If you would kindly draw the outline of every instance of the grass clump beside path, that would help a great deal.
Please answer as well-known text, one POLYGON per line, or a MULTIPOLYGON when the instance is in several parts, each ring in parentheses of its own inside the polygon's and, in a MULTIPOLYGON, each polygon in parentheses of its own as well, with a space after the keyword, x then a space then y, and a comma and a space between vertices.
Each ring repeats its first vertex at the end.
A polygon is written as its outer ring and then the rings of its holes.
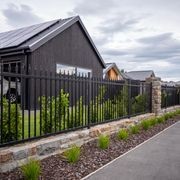
POLYGON ((147 131, 150 127, 151 125, 149 120, 143 120, 140 124, 143 130, 147 131))
POLYGON ((117 138, 120 140, 127 140, 129 136, 129 134, 127 130, 126 129, 122 129, 118 131, 120 132, 117 133, 117 138))
POLYGON ((140 129, 138 125, 133 125, 135 126, 131 126, 130 129, 129 129, 131 134, 136 134, 140 132, 140 129))
POLYGON ((74 144, 71 148, 64 152, 64 154, 69 163, 75 163, 79 160, 80 156, 80 147, 79 147, 75 145, 74 144))
POLYGON ((110 143, 110 139, 109 136, 105 135, 100 135, 98 139, 98 147, 101 149, 107 149, 108 148, 110 143))
POLYGON ((21 168, 22 173, 25 179, 26 180, 38 180, 38 179, 40 175, 41 170, 40 166, 40 162, 36 160, 30 159, 27 164, 23 165, 21 168))

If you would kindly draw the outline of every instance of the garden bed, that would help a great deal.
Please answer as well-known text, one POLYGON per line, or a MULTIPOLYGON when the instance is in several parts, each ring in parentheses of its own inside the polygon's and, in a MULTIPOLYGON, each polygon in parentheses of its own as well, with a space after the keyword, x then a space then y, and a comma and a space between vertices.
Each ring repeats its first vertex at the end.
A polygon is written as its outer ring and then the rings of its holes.
MULTIPOLYGON (((141 129, 139 133, 135 134, 131 134, 127 140, 117 140, 117 134, 112 134, 110 137, 110 147, 104 150, 100 149, 97 145, 97 140, 94 140, 85 144, 81 148, 81 155, 79 161, 73 164, 70 163, 60 155, 51 156, 41 161, 41 174, 40 179, 46 179, 44 180, 51 179, 80 179, 85 176, 111 161, 121 155, 158 133, 164 129, 178 121, 180 119, 180 115, 175 117, 167 120, 163 123, 156 124, 155 126, 151 127, 147 130, 141 129)), ((19 168, 7 173, 0 173, 0 179, 7 180, 14 179, 12 180, 20 179, 24 179, 20 168, 19 168)))

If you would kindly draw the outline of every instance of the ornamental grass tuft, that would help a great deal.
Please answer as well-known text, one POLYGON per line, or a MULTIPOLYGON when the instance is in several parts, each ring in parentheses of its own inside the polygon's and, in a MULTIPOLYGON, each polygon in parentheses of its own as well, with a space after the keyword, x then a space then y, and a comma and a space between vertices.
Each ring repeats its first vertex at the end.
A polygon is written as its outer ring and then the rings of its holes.
POLYGON ((23 165, 21 168, 22 173, 23 175, 26 180, 38 180, 41 170, 40 166, 40 162, 36 160, 30 159, 27 164, 23 165))
POLYGON ((110 143, 110 139, 109 136, 105 135, 100 135, 98 139, 98 147, 101 149, 107 149, 108 148, 110 143))
POLYGON ((64 154, 67 159, 69 163, 75 163, 79 160, 80 156, 80 147, 76 146, 77 145, 73 145, 71 148, 64 152, 64 154))
POLYGON ((120 132, 117 133, 117 138, 120 140, 127 140, 129 136, 128 131, 126 129, 122 129, 118 131, 120 132))

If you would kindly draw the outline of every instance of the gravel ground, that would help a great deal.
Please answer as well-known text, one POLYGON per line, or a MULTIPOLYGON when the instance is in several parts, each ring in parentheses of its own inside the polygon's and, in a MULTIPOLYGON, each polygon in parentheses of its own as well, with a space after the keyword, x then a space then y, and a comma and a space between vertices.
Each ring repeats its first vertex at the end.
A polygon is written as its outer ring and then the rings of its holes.
MULTIPOLYGON (((110 147, 105 150, 100 150, 97 146, 97 142, 98 141, 94 140, 86 144, 81 147, 81 156, 78 162, 74 164, 70 164, 64 159, 59 155, 51 156, 41 161, 41 168, 42 170, 40 179, 47 180, 69 180, 80 179, 85 176, 109 162, 119 156, 146 140, 153 136, 164 129, 178 121, 180 117, 175 117, 177 118, 167 120, 165 123, 159 124, 151 128, 147 131, 141 130, 139 134, 131 135, 127 141, 120 141, 116 139, 116 134, 111 135, 110 140, 110 147)), ((0 179, 5 180, 12 180, 23 179, 22 175, 19 168, 15 169, 15 170, 8 173, 0 173, 0 179)))

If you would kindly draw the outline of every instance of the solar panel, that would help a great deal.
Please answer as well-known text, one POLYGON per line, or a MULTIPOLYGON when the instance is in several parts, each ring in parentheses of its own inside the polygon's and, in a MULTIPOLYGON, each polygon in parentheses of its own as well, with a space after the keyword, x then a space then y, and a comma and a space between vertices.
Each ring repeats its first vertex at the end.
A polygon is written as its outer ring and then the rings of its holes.
POLYGON ((30 38, 34 36, 50 26, 57 22, 57 20, 53 20, 55 21, 51 21, 35 25, 19 29, 7 32, 1 33, 0 34, 0 48, 5 48, 17 46, 21 44, 30 38))

